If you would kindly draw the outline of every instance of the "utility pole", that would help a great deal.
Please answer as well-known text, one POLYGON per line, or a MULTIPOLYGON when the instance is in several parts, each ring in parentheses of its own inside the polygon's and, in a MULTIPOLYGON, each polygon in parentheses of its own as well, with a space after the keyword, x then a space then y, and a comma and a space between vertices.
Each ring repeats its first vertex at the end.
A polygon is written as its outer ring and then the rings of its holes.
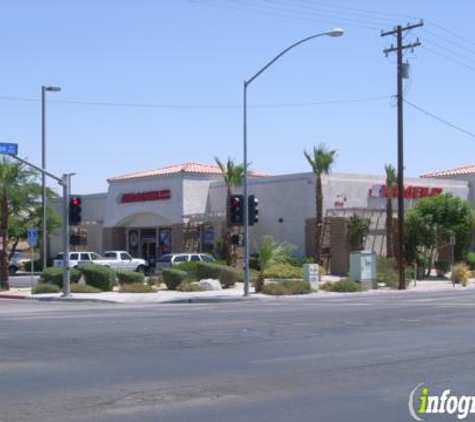
POLYGON ((423 20, 416 24, 409 24, 404 27, 398 25, 395 29, 381 33, 382 38, 389 35, 396 35, 397 41, 396 47, 392 46, 384 50, 386 56, 390 53, 397 52, 397 116, 398 160, 398 236, 399 250, 398 259, 399 281, 399 289, 404 291, 405 287, 404 256, 404 148, 403 125, 403 80, 405 76, 403 61, 403 51, 409 49, 413 50, 422 44, 418 40, 414 43, 403 45, 403 32, 420 27, 424 25, 423 20))

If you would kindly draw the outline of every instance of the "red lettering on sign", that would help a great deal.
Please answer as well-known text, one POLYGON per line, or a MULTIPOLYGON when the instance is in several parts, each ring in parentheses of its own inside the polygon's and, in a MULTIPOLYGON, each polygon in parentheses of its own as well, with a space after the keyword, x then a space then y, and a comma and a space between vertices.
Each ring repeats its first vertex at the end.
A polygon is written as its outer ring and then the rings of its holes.
POLYGON ((167 189, 168 190, 153 191, 134 193, 127 193, 122 195, 120 202, 125 203, 144 202, 162 200, 167 200, 171 199, 171 192, 167 189))
MULTIPOLYGON (((404 195, 405 199, 420 199, 428 197, 436 196, 442 193, 444 189, 437 187, 431 188, 427 187, 415 186, 407 186, 404 191, 404 195)), ((369 191, 369 195, 372 197, 379 198, 383 197, 386 198, 390 197, 394 199, 398 197, 398 188, 396 187, 389 190, 386 185, 374 185, 369 191)))

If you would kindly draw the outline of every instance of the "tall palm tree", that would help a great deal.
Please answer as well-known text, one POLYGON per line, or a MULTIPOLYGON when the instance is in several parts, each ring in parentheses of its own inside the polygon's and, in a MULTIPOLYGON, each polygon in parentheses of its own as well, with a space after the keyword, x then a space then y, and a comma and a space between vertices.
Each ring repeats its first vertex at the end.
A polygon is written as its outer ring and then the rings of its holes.
POLYGON ((323 229, 323 208, 322 175, 328 175, 335 160, 337 154, 337 150, 329 150, 323 143, 318 146, 313 148, 313 156, 305 150, 304 154, 316 177, 316 215, 315 256, 315 262, 321 265, 321 252, 323 229))
POLYGON ((4 157, 2 162, 0 164, 0 196, 1 194, 0 211, 1 215, 0 220, 0 236, 3 240, 3 247, 1 253, 1 277, 0 288, 9 290, 8 275, 8 255, 6 250, 8 243, 8 230, 10 209, 9 208, 9 190, 13 184, 17 181, 20 173, 21 165, 10 161, 4 157))
POLYGON ((224 254, 227 265, 232 265, 235 257, 234 256, 231 241, 231 237, 233 233, 233 230, 230 224, 230 217, 231 211, 230 206, 230 202, 232 194, 232 188, 241 186, 243 181, 244 171, 244 166, 241 164, 236 164, 229 157, 225 165, 218 157, 215 157, 215 161, 221 171, 226 187, 226 233, 224 239, 224 254))
POLYGON ((393 190, 397 185, 397 177, 395 168, 390 164, 385 165, 386 180, 387 195, 386 212, 386 257, 394 257, 393 227, 393 218, 392 195, 393 190))

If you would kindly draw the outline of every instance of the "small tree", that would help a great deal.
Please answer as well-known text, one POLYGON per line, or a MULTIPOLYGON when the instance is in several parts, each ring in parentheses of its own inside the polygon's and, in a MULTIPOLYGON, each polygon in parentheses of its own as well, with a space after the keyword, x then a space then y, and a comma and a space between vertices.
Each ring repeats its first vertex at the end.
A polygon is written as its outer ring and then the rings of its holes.
POLYGON ((287 243, 278 244, 272 236, 263 236, 258 245, 256 251, 259 269, 259 275, 255 285, 256 291, 257 292, 261 291, 264 281, 264 272, 273 265, 285 262, 289 259, 295 247, 287 243))
POLYGON ((470 247, 475 226, 475 215, 469 202, 449 194, 444 194, 433 197, 421 199, 416 206, 408 211, 405 221, 405 239, 407 258, 410 262, 416 259, 418 249, 422 248, 428 251, 431 263, 438 248, 448 244, 450 236, 454 235, 456 240, 454 255, 456 262, 464 260, 470 247))
MULTIPOLYGON (((8 262, 13 255, 19 242, 26 238, 26 232, 28 228, 41 226, 42 207, 40 201, 42 189, 41 185, 36 182, 36 173, 17 163, 4 158, 0 165, 0 191, 1 195, 0 218, 0 235, 4 240, 4 250, 1 254, 1 276, 2 282, 1 287, 8 290, 8 262)), ((60 217, 52 208, 48 207, 47 229, 51 233, 60 226, 60 217)), ((57 198, 56 194, 48 188, 46 193, 49 200, 57 198)))
POLYGON ((371 220, 367 218, 355 214, 350 217, 348 228, 349 232, 349 237, 350 249, 353 251, 360 251, 364 249, 365 241, 369 233, 371 220))
POLYGON ((323 230, 323 201, 322 176, 323 174, 328 175, 335 160, 337 154, 337 150, 328 150, 325 144, 320 144, 318 148, 314 146, 312 155, 306 151, 304 151, 304 155, 309 163, 316 178, 316 221, 315 244, 315 261, 317 264, 321 264, 321 253, 323 230))

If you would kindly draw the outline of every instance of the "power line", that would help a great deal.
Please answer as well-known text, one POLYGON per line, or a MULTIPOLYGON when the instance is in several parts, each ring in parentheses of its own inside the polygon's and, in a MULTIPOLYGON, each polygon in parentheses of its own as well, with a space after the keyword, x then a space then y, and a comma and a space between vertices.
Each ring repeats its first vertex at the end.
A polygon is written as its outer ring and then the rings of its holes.
POLYGON ((468 62, 474 62, 475 64, 475 58, 470 57, 459 53, 446 47, 441 44, 434 41, 425 37, 420 38, 426 42, 443 51, 452 55, 460 58, 467 61, 468 62))
MULTIPOLYGON (((308 15, 283 13, 269 10, 258 9, 246 6, 240 6, 228 4, 218 3, 208 0, 186 0, 187 2, 197 4, 219 8, 228 9, 232 9, 250 13, 258 14, 266 16, 271 16, 283 18, 289 18, 314 22, 330 24, 335 24, 335 19, 319 19, 308 17, 308 15)), ((339 23, 343 24, 348 27, 362 28, 363 29, 378 30, 378 28, 371 26, 357 24, 347 20, 348 19, 339 19, 339 23)))
MULTIPOLYGON (((191 110, 196 109, 200 110, 213 109, 241 109, 243 105, 203 105, 181 104, 162 104, 140 103, 99 102, 83 101, 55 100, 49 100, 48 103, 54 103, 72 105, 110 107, 143 108, 191 110)), ((281 108, 306 107, 337 104, 370 102, 390 99, 390 96, 378 96, 376 97, 368 97, 348 99, 342 99, 314 102, 292 103, 270 104, 262 104, 247 106, 250 108, 281 108)), ((6 101, 25 102, 41 102, 40 98, 5 96, 0 96, 0 100, 6 101)))
POLYGON ((437 116, 406 100, 403 101, 415 109, 440 122, 448 126, 469 136, 475 138, 475 133, 469 131, 449 122, 437 116))
POLYGON ((451 61, 470 70, 475 71, 475 67, 473 67, 458 60, 445 55, 431 49, 425 46, 423 47, 424 51, 427 51, 433 54, 446 59, 447 60, 451 61))
POLYGON ((474 46, 475 46, 475 42, 463 36, 462 36, 451 30, 447 29, 431 20, 427 20, 430 24, 451 35, 465 42, 474 46))
POLYGON ((460 49, 470 53, 470 54, 475 55, 475 49, 466 47, 464 46, 459 43, 453 41, 446 37, 445 37, 427 29, 424 29, 427 33, 440 39, 444 42, 451 44, 456 47, 460 49))

